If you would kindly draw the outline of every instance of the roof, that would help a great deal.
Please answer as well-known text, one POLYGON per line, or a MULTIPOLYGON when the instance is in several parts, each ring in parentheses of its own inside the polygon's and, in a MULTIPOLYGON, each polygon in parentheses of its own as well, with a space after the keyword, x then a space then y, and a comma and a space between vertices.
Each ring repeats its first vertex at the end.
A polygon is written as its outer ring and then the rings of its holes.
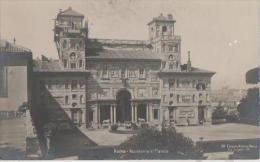
POLYGON ((207 70, 194 67, 191 67, 191 71, 187 71, 187 64, 183 64, 182 66, 181 64, 181 71, 180 71, 164 70, 160 72, 162 73, 168 73, 173 74, 171 73, 180 74, 205 74, 214 75, 215 73, 215 72, 207 70))
POLYGON ((0 40, 0 52, 5 52, 20 53, 29 53, 27 52, 31 53, 31 50, 29 49, 16 44, 8 42, 8 41, 1 39, 0 40))
POLYGON ((145 50, 124 49, 123 49, 109 48, 101 49, 89 49, 89 53, 91 53, 85 57, 89 60, 96 59, 107 59, 120 60, 124 59, 131 60, 153 60, 160 61, 161 59, 159 55, 151 51, 145 50))
POLYGON ((169 14, 166 16, 165 16, 162 14, 161 13, 158 17, 154 17, 153 20, 148 23, 148 25, 152 23, 152 22, 159 21, 169 22, 173 22, 173 23, 177 21, 175 20, 174 20, 171 14, 169 14))
POLYGON ((33 71, 36 72, 87 72, 89 71, 78 69, 64 69, 61 65, 59 61, 60 60, 34 60, 33 63, 33 71))
POLYGON ((69 8, 65 10, 60 12, 59 14, 58 12, 58 16, 71 16, 80 17, 84 17, 84 15, 74 10, 70 7, 69 8))

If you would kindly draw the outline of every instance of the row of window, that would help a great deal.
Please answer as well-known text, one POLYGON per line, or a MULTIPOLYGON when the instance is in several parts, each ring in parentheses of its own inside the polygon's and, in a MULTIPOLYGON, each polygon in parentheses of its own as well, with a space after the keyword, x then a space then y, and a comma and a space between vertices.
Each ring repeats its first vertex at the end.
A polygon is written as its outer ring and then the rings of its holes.
POLYGON ((175 53, 179 52, 179 45, 177 44, 174 45, 170 44, 172 45, 167 45, 164 43, 162 43, 162 52, 175 52, 175 53))
POLYGON ((205 90, 208 85, 204 83, 198 82, 200 81, 192 80, 193 81, 187 80, 171 79, 167 80, 163 80, 163 86, 164 88, 168 88, 170 89, 175 87, 180 88, 196 88, 198 90, 205 90))
POLYGON ((80 89, 84 89, 85 87, 85 83, 82 81, 73 80, 71 81, 62 81, 54 80, 50 80, 48 81, 40 81, 40 89, 43 90, 46 88, 49 89, 69 89, 73 90, 80 89))
MULTIPOLYGON (((109 88, 104 88, 100 90, 100 93, 101 97, 111 97, 111 89, 109 88)), ((145 88, 138 88, 137 91, 137 97, 143 97, 148 96, 147 89, 145 88)), ((159 95, 159 88, 155 87, 152 87, 151 92, 153 97, 158 97, 159 95)), ((116 97, 116 95, 118 91, 118 89, 112 89, 112 96, 115 97, 116 97)), ((97 97, 96 94, 92 94, 92 97, 93 99, 97 97)), ((133 94, 135 93, 133 89, 130 89, 132 95, 133 94)))
POLYGON ((78 60, 77 64, 75 61, 74 61, 69 64, 67 59, 63 59, 63 64, 64 68, 72 68, 70 69, 83 68, 84 67, 83 60, 78 60))
MULTIPOLYGON (((177 104, 178 103, 193 103, 197 102, 196 100, 196 96, 195 94, 191 95, 181 95, 177 94, 176 97, 177 104)), ((172 105, 173 104, 174 96, 172 92, 169 97, 169 105, 172 105)), ((166 95, 163 95, 162 98, 163 102, 167 102, 166 97, 166 95)), ((199 98, 197 99, 202 100, 203 98, 203 94, 199 94, 199 98)), ((207 93, 206 95, 206 98, 205 99, 207 103, 209 101, 209 97, 207 93)))
POLYGON ((105 79, 109 79, 109 77, 114 78, 119 78, 117 77, 126 78, 133 78, 146 79, 146 70, 143 68, 139 68, 138 70, 138 74, 136 70, 123 69, 119 70, 120 69, 115 70, 117 69, 112 70, 108 70, 108 67, 106 66, 105 65, 102 71, 102 78, 105 79))

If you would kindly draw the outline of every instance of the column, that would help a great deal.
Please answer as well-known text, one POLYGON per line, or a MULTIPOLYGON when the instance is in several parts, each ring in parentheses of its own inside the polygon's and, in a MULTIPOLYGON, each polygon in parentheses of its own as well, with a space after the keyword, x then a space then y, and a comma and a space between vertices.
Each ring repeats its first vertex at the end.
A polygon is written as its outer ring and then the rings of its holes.
POLYGON ((131 115, 132 123, 134 123, 134 104, 131 104, 131 115))
POLYGON ((98 104, 97 111, 97 124, 99 128, 100 125, 100 108, 98 104))
POLYGON ((92 125, 95 126, 96 126, 98 122, 98 120, 97 115, 98 117, 97 113, 98 115, 97 111, 97 107, 95 107, 94 110, 93 117, 93 121, 92 125))
POLYGON ((149 106, 150 111, 149 109, 149 113, 150 117, 149 116, 150 121, 153 121, 153 108, 151 104, 149 106))
POLYGON ((114 109, 113 107, 114 111, 114 123, 116 123, 116 107, 117 106, 113 105, 114 109))
POLYGON ((149 104, 146 104, 146 122, 149 122, 149 104))
POLYGON ((138 105, 137 104, 134 106, 135 110, 135 122, 137 122, 138 121, 137 110, 138 105))
POLYGON ((112 125, 113 121, 113 105, 111 103, 110 108, 110 122, 112 125))

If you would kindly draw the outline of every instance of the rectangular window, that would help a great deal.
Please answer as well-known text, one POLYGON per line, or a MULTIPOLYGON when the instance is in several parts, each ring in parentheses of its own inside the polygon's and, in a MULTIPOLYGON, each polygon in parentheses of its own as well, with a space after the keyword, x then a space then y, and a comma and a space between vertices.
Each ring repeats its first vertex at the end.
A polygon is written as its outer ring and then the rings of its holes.
POLYGON ((173 51, 173 46, 171 44, 169 47, 169 51, 173 51))
POLYGON ((164 79, 163 82, 163 88, 168 88, 169 84, 168 85, 168 80, 164 79))
POLYGON ((102 97, 108 97, 110 93, 110 88, 103 88, 101 94, 102 97))
POLYGON ((145 69, 144 68, 140 68, 139 71, 139 78, 141 79, 145 79, 146 75, 145 77, 145 69))
POLYGON ((166 102, 166 95, 163 95, 162 98, 163 102, 166 102))
POLYGON ((80 95, 80 104, 84 104, 85 103, 84 96, 82 95, 80 95))
POLYGON ((180 86, 180 82, 177 78, 177 88, 181 87, 180 86))
POLYGON ((155 120, 159 120, 159 109, 153 109, 153 117, 155 120))
POLYGON ((167 26, 162 26, 162 32, 167 32, 167 26))
POLYGON ((85 88, 85 85, 83 81, 81 81, 80 84, 80 88, 83 89, 85 88))
POLYGON ((72 81, 71 86, 72 91, 73 90, 77 89, 77 81, 73 80, 75 81, 72 81))
POLYGON ((132 78, 136 78, 136 74, 135 70, 129 70, 129 77, 132 78))
POLYGON ((52 81, 48 81, 48 86, 47 84, 48 88, 48 89, 52 89, 52 81))
POLYGON ((69 97, 67 96, 65 96, 65 105, 68 105, 69 103, 69 97))
POLYGON ((146 92, 144 88, 139 88, 138 91, 138 95, 137 93, 138 97, 144 97, 145 96, 145 92, 146 92))
POLYGON ((158 96, 158 91, 159 91, 157 87, 153 87, 152 90, 152 95, 154 96, 158 96))
POLYGON ((77 99, 77 95, 76 94, 72 94, 72 98, 73 100, 77 99))
POLYGON ((77 123, 78 119, 78 115, 77 111, 71 111, 71 116, 73 123, 77 123))
POLYGON ((119 76, 119 70, 117 69, 115 69, 111 71, 110 74, 112 78, 118 78, 119 76))
POLYGON ((103 79, 108 79, 109 78, 108 73, 108 68, 109 67, 105 66, 103 67, 102 76, 103 79))
POLYGON ((126 73, 126 69, 122 69, 121 72, 121 78, 127 78, 126 73))
POLYGON ((175 88, 174 87, 175 80, 173 79, 169 79, 169 89, 175 88))
POLYGON ((182 101, 183 103, 187 103, 191 102, 191 96, 189 95, 182 95, 182 101))
POLYGON ((65 81, 65 89, 69 89, 69 82, 67 81, 65 81))
POLYGON ((7 97, 7 67, 6 67, 2 65, 1 66, 1 61, 0 63, 0 97, 7 97))

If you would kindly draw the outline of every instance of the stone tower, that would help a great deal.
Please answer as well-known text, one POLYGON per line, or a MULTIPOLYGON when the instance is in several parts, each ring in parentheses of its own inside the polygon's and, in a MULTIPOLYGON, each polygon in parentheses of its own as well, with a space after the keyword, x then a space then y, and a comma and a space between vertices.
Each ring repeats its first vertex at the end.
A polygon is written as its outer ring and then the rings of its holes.
POLYGON ((88 26, 86 21, 83 25, 84 15, 75 11, 70 7, 67 10, 61 11, 58 14, 56 20, 55 18, 54 39, 58 51, 59 57, 59 59, 61 64, 64 69, 73 70, 84 70, 86 65, 85 64, 86 45, 86 41, 88 36, 88 26))
POLYGON ((176 21, 174 20, 172 15, 170 14, 169 14, 165 17, 162 13, 160 16, 153 18, 153 20, 152 21, 148 23, 149 29, 149 39, 151 44, 154 51, 155 52, 161 55, 162 61, 162 70, 171 71, 180 71, 181 59, 181 40, 180 36, 176 36, 174 32, 174 25, 176 21))

